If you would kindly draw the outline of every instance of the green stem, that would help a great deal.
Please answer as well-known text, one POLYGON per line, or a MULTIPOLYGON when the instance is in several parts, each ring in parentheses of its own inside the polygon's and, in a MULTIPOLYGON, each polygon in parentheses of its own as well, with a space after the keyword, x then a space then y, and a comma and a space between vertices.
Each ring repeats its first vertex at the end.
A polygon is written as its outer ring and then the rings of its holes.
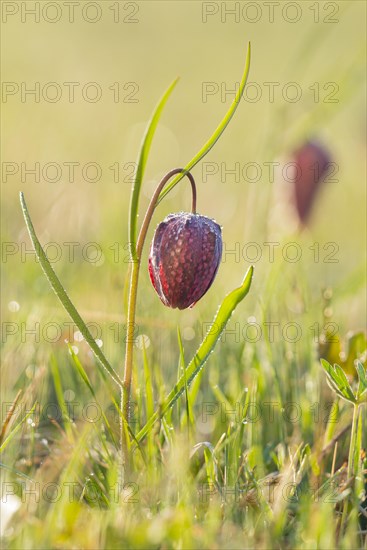
MULTIPOLYGON (((355 473, 354 469, 356 441, 357 433, 358 418, 359 414, 359 408, 358 404, 354 404, 351 435, 348 459, 347 478, 347 484, 355 473)), ((342 534, 344 530, 347 518, 349 498, 345 498, 343 505, 343 509, 341 522, 340 533, 342 534)), ((351 488, 353 491, 353 483, 351 488)))
MULTIPOLYGON (((130 396, 132 373, 135 330, 136 308, 137 298, 138 282, 142 252, 147 233, 160 193, 171 177, 184 171, 190 181, 192 189, 192 211, 196 214, 196 188, 194 179, 191 173, 181 168, 171 170, 168 174, 166 174, 156 188, 145 215, 136 245, 136 258, 133 262, 130 281, 127 318, 126 341, 126 347, 123 386, 121 394, 121 407, 122 417, 129 421, 130 396)), ((123 460, 123 467, 128 467, 128 443, 127 439, 128 435, 123 419, 121 419, 121 441, 123 460)))

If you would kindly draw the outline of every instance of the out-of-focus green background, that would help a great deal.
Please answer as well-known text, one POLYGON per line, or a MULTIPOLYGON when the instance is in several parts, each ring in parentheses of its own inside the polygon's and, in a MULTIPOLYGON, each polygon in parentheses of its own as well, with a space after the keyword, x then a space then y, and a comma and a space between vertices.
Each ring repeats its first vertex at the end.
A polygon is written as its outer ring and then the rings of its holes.
MULTIPOLYGON (((23 349, 20 362, 9 361, 4 380, 10 388, 16 372, 20 373, 39 343, 23 331, 40 323, 40 340, 48 349, 56 344, 42 337, 42 325, 68 320, 46 283, 33 255, 24 253, 30 246, 19 204, 19 191, 23 190, 41 243, 57 242, 59 248, 49 248, 50 256, 62 253, 54 267, 86 320, 104 324, 102 338, 106 352, 121 366, 121 346, 115 344, 112 323, 124 324, 124 285, 127 272, 127 219, 131 174, 145 126, 159 97, 177 75, 181 79, 166 107, 153 144, 142 193, 141 208, 145 208, 155 184, 171 168, 185 165, 213 132, 234 97, 220 94, 234 89, 242 74, 248 40, 252 45, 250 78, 262 95, 258 101, 253 100, 255 87, 251 87, 222 138, 194 173, 198 184, 198 212, 214 218, 223 226, 225 255, 213 288, 193 310, 181 313, 164 309, 151 288, 145 268, 142 272, 138 312, 141 330, 157 343, 161 337, 163 361, 171 360, 170 347, 159 327, 181 325, 189 347, 198 345, 200 323, 209 322, 223 295, 241 282, 250 260, 226 252, 255 241, 262 249, 262 258, 255 262, 256 274, 250 298, 237 319, 246 324, 248 316, 261 314, 266 292, 275 314, 297 322, 305 329, 322 319, 321 292, 326 287, 333 289, 333 318, 342 333, 363 328, 366 313, 363 286, 363 267, 365 260, 365 100, 364 67, 366 3, 360 1, 275 3, 272 23, 269 2, 238 2, 160 1, 103 2, 80 2, 75 7, 74 22, 64 2, 40 2, 40 21, 26 11, 34 8, 35 2, 2 2, 2 112, 2 188, 3 288, 2 318, 15 333, 2 335, 8 355, 23 349), (298 235, 276 209, 275 197, 282 186, 282 173, 276 170, 275 181, 270 183, 267 163, 278 162, 283 167, 293 149, 308 138, 317 138, 329 151, 338 167, 337 181, 326 184, 317 198, 309 229, 298 235), (233 168, 235 164, 257 163, 262 173, 258 182, 234 181, 234 176, 221 177, 220 167, 233 168), (297 241, 303 256, 297 263, 282 262, 282 246, 297 241), (61 166, 60 182, 45 181, 41 171, 50 162, 61 166), (81 254, 86 243, 97 243, 103 252, 100 262, 90 260, 81 254), (102 173, 98 182, 85 181, 82 168, 88 163, 97 163, 102 173), (82 95, 95 92, 87 83, 96 83, 103 94, 98 102, 87 101, 82 95), (268 278, 275 265, 281 274, 273 293, 267 286, 268 278), (337 243, 336 264, 322 261, 333 249, 322 249, 329 242, 337 243), (279 241, 273 265, 264 242, 279 241), (208 162, 219 165, 218 174, 202 178, 208 162), (40 85, 39 101, 20 92, 40 85), (40 182, 24 171, 40 163, 40 182), (66 82, 75 83, 75 100, 71 103, 66 82), (319 242, 320 260, 316 263, 311 246, 319 242), (50 102, 56 89, 49 83, 58 83, 61 99, 50 102), (74 182, 70 181, 68 163, 76 162, 74 182), (303 97, 292 103, 295 88, 290 84, 295 82, 303 97), (70 242, 76 243, 74 262, 69 259, 70 242), (118 183, 111 167, 118 162, 120 171, 118 183), (219 92, 203 97, 207 84, 219 92), (268 83, 276 83, 272 102, 268 83), (295 295, 300 284, 302 299, 295 295)), ((183 181, 157 209, 152 227, 169 212, 190 208, 188 185, 183 181)), ((51 179, 56 172, 50 167, 46 177, 51 179)), ((95 176, 91 167, 88 178, 95 176)), ((64 334, 57 342, 63 345, 64 334)))

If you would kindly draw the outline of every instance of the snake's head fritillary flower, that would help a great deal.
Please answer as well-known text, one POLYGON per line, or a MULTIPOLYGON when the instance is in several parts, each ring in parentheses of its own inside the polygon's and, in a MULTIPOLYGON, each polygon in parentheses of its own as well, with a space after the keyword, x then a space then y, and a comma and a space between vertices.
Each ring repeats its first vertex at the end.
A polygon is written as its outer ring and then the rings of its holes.
POLYGON ((192 213, 181 212, 168 215, 158 226, 155 232, 151 246, 149 258, 149 272, 152 283, 161 301, 168 307, 183 309, 193 306, 209 289, 216 275, 222 255, 222 238, 220 226, 213 220, 207 217, 192 213))
POLYGON ((298 216, 300 220, 303 224, 307 222, 317 193, 324 180, 330 166, 330 157, 328 152, 319 144, 315 142, 307 142, 294 153, 293 158, 296 168, 293 178, 294 192, 294 201, 298 216))

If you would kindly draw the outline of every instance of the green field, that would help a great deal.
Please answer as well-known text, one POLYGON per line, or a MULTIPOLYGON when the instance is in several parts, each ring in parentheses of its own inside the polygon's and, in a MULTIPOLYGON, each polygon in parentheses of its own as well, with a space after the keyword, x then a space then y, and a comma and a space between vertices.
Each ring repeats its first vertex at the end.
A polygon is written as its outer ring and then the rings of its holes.
POLYGON ((78 2, 1 2, 2 31, 1 222, 2 244, 2 336, 0 446, 1 504, 0 538, 3 549, 301 549, 367 549, 366 366, 366 4, 361 1, 238 2, 85 0, 78 2), (169 309, 160 302, 148 277, 148 254, 155 227, 170 213, 191 210, 190 187, 185 177, 156 207, 142 254, 135 324, 131 332, 133 356, 129 427, 121 414, 119 382, 124 376, 129 285, 132 262, 130 196, 145 162, 136 224, 139 229, 153 192, 164 175, 174 168, 187 166, 212 136, 220 137, 191 170, 197 184, 197 213, 213 218, 222 226, 223 254, 214 284, 192 309, 169 309), (291 175, 294 152, 311 139, 327 150, 331 164, 313 200, 310 218, 302 227, 294 209, 291 175), (40 260, 50 277, 52 267, 83 320, 76 323, 64 296, 54 293, 35 254, 19 200, 22 191, 34 229, 48 259, 40 260), (139 157, 142 141, 155 107, 175 78, 179 78, 162 109, 147 157, 139 157), (247 83, 230 120, 228 114, 246 68, 247 43, 251 42, 251 60, 247 83), (92 344, 109 373, 90 349, 83 321, 91 332, 92 344), (252 265, 254 270, 251 287, 240 287, 252 265), (222 121, 230 122, 221 135, 216 130, 222 121))

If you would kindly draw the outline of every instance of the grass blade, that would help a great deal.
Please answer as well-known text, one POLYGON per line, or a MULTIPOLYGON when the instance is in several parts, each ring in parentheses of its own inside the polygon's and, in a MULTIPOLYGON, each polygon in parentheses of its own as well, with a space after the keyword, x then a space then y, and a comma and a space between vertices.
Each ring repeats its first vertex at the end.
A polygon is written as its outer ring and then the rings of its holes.
POLYGON ((251 46, 249 42, 248 46, 245 66, 239 88, 233 101, 229 109, 220 123, 212 135, 199 151, 185 167, 183 172, 174 178, 169 185, 167 185, 160 195, 157 204, 170 192, 185 175, 186 172, 190 170, 201 160, 205 157, 219 139, 234 115, 240 103, 247 80, 250 67, 251 50, 251 46))
POLYGON ((6 415, 6 417, 3 423, 0 434, 0 446, 3 441, 8 427, 8 426, 12 419, 14 415, 15 410, 19 400, 22 394, 22 390, 19 390, 17 394, 6 415))
POLYGON ((36 407, 37 403, 37 401, 33 406, 18 424, 14 428, 3 442, 0 447, 0 453, 4 451, 7 446, 19 430, 24 423, 33 413, 36 407))
POLYGON ((10 467, 0 462, 0 469, 3 469, 12 473, 13 475, 21 477, 30 481, 34 484, 34 480, 30 477, 25 474, 24 473, 10 467))
POLYGON ((230 293, 225 297, 217 312, 213 322, 205 337, 195 355, 187 367, 184 373, 159 408, 140 431, 136 436, 136 440, 140 442, 145 437, 157 420, 163 417, 166 412, 170 409, 185 389, 185 385, 189 386, 192 381, 203 367, 218 341, 227 323, 238 304, 243 300, 250 290, 253 274, 253 267, 251 266, 248 270, 241 286, 230 293))
POLYGON ((58 365, 55 356, 51 354, 50 364, 50 368, 52 376, 53 385, 62 416, 62 420, 64 428, 69 440, 72 442, 74 442, 73 434, 71 426, 72 422, 69 415, 67 406, 65 402, 61 379, 58 365))
POLYGON ((184 350, 182 341, 181 334, 179 327, 177 327, 177 333, 180 355, 180 368, 183 370, 184 380, 185 402, 186 406, 186 414, 188 430, 188 434, 190 435, 190 426, 191 422, 190 413, 190 405, 188 391, 186 376, 186 366, 184 354, 184 350))
POLYGON ((62 304, 90 347, 95 356, 110 375, 113 380, 122 388, 123 382, 113 368, 109 363, 101 350, 96 343, 92 335, 67 294, 51 265, 39 241, 34 229, 28 210, 23 193, 21 191, 20 196, 20 200, 24 218, 36 255, 40 263, 46 277, 50 285, 56 294, 62 304))
POLYGON ((142 338, 143 364, 144 373, 145 395, 145 402, 147 417, 149 418, 153 414, 154 410, 154 399, 151 372, 145 345, 144 337, 142 338))
POLYGON ((114 445, 118 450, 118 445, 116 441, 109 422, 104 411, 102 406, 99 402, 96 394, 87 374, 83 366, 78 357, 74 352, 72 346, 68 344, 69 349, 73 362, 73 363, 82 379, 86 385, 99 407, 104 423, 114 445))
POLYGON ((150 149, 153 137, 159 121, 161 114, 166 103, 178 80, 178 78, 176 78, 166 91, 156 107, 151 119, 148 124, 145 134, 143 138, 138 158, 136 171, 132 188, 131 199, 129 213, 129 239, 130 255, 133 260, 137 260, 136 252, 137 230, 137 225, 139 202, 141 186, 150 149))

